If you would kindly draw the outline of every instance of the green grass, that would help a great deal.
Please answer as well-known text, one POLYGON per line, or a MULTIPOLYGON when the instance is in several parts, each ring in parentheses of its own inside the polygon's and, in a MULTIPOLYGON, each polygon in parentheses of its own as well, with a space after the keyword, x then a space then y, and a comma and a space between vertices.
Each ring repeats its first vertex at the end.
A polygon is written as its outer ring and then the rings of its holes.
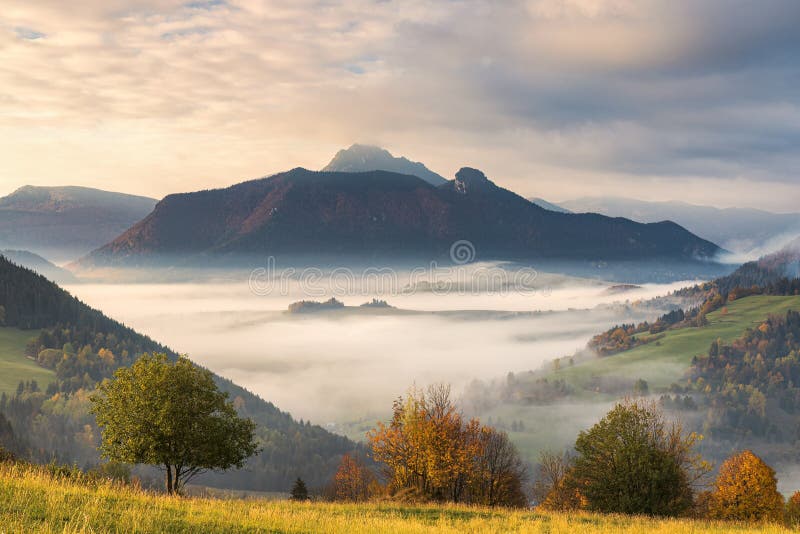
POLYGON ((344 504, 322 503, 297 503, 256 499, 233 500, 169 497, 104 482, 89 486, 66 480, 53 478, 41 468, 0 464, 0 533, 75 533, 79 532, 180 533, 324 533, 377 533, 386 534, 439 532, 444 533, 596 533, 600 532, 674 534, 740 532, 760 532, 776 534, 790 531, 778 525, 751 525, 687 520, 666 520, 637 517, 580 513, 560 514, 523 510, 518 511, 450 505, 405 505, 390 503, 344 504))
POLYGON ((11 393, 15 391, 20 381, 36 380, 42 389, 55 379, 55 374, 50 370, 44 368, 25 356, 25 347, 28 340, 37 336, 40 332, 31 330, 25 331, 8 327, 0 327, 0 392, 11 393))
POLYGON ((735 301, 727 306, 726 315, 720 310, 708 314, 709 325, 698 328, 685 328, 667 331, 660 340, 611 356, 594 359, 552 373, 553 377, 562 378, 579 389, 586 388, 594 376, 621 376, 635 379, 644 378, 652 390, 665 389, 672 383, 680 380, 695 355, 706 354, 711 343, 717 338, 729 342, 741 336, 747 328, 755 326, 772 314, 784 314, 791 309, 800 310, 800 296, 752 296, 735 301))

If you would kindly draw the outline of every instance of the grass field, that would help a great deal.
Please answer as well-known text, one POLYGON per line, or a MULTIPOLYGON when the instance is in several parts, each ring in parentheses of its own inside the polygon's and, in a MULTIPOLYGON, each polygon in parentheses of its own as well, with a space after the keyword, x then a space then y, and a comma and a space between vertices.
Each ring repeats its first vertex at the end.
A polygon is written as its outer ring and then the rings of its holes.
POLYGON ((727 314, 719 310, 708 314, 709 325, 698 328, 685 328, 667 331, 660 340, 608 357, 593 359, 553 373, 554 377, 563 378, 579 389, 587 387, 593 377, 620 376, 636 379, 641 378, 647 381, 652 391, 665 388, 672 383, 680 380, 694 356, 707 353, 711 343, 718 338, 728 342, 740 337, 748 327, 757 325, 771 314, 783 315, 790 309, 800 310, 800 296, 752 296, 735 301, 727 306, 727 314))
POLYGON ((25 331, 14 328, 0 327, 0 392, 10 393, 15 391, 19 382, 34 379, 38 382, 39 386, 43 389, 54 379, 55 375, 52 371, 45 369, 26 357, 24 353, 26 344, 29 339, 38 335, 38 331, 29 330, 25 331))
POLYGON ((785 533, 790 531, 777 525, 749 525, 686 520, 660 520, 640 517, 608 516, 582 513, 556 514, 457 506, 373 504, 297 503, 254 499, 232 500, 169 497, 103 483, 93 487, 51 478, 43 469, 0 464, 0 533, 75 533, 79 532, 174 533, 192 532, 213 533, 379 533, 383 534, 436 532, 447 533, 598 533, 602 532, 671 534, 741 532, 785 533))

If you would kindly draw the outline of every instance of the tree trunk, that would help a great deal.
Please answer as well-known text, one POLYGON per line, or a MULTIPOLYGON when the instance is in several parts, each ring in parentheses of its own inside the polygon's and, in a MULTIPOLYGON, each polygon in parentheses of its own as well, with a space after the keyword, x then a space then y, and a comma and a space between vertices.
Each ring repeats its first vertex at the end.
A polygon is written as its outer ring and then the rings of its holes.
POLYGON ((174 487, 172 473, 172 466, 169 464, 165 464, 166 470, 166 490, 169 495, 174 494, 174 487))

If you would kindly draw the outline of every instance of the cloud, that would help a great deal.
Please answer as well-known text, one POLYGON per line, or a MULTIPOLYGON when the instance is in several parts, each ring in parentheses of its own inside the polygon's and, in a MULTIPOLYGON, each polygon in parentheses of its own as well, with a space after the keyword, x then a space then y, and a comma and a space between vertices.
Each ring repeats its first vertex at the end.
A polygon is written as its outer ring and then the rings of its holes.
POLYGON ((361 0, 338 2, 322 0, 84 1, 65 9, 62 2, 11 0, 0 17, 0 135, 11 141, 0 146, 0 184, 9 188, 24 183, 79 183, 154 195, 224 185, 297 166, 321 167, 336 150, 355 141, 379 143, 448 175, 466 163, 482 168, 501 184, 527 195, 566 199, 573 191, 673 198, 722 205, 740 204, 790 210, 800 196, 796 171, 800 162, 800 100, 796 90, 800 77, 800 4, 793 0, 710 0, 705 2, 656 0, 573 0, 406 2, 361 0), (687 198, 675 183, 691 183, 694 198, 687 198))

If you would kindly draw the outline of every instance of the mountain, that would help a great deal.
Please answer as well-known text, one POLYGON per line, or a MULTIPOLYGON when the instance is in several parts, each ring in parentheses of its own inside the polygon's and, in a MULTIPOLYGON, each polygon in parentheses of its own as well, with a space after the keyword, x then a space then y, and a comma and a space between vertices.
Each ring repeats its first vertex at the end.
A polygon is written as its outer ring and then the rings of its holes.
POLYGON ((797 238, 776 252, 763 256, 757 260, 744 263, 729 275, 714 280, 724 294, 735 288, 765 287, 769 285, 778 285, 783 284, 785 280, 800 278, 800 238, 797 238))
POLYGON ((692 232, 729 250, 742 253, 753 251, 755 257, 770 251, 764 249, 764 245, 771 240, 779 239, 784 236, 800 234, 800 213, 778 214, 756 209, 742 208, 727 208, 723 209, 675 201, 651 202, 619 197, 586 197, 559 203, 560 207, 579 213, 591 212, 618 217, 623 217, 646 223, 667 220, 674 221, 692 232))
POLYGON ((78 282, 77 278, 69 271, 55 265, 39 255, 23 250, 0 250, 0 254, 11 262, 23 267, 25 267, 39 274, 52 281, 61 284, 78 282))
POLYGON ((451 245, 460 240, 470 240, 478 260, 506 260, 544 258, 591 260, 620 259, 632 260, 662 258, 682 261, 713 258, 721 249, 673 223, 644 224, 595 214, 574 215, 549 212, 508 190, 498 187, 477 169, 462 168, 454 179, 437 188, 417 177, 381 171, 357 173, 321 172, 298 169, 221 189, 170 195, 159 202, 152 213, 118 238, 79 261, 76 267, 129 266, 167 261, 170 265, 206 263, 211 259, 232 259, 244 255, 281 255, 286 259, 318 257, 328 255, 338 261, 345 259, 447 259, 451 245))
MULTIPOLYGON (((24 382, 13 396, 0 395, 0 414, 11 422, 16 436, 24 441, 14 452, 32 460, 45 463, 54 459, 67 464, 96 465, 100 460, 97 448, 100 433, 89 411, 88 395, 101 380, 111 377, 117 368, 131 365, 143 352, 161 352, 176 360, 178 355, 168 348, 89 307, 49 280, 0 256, 0 324, 7 328, 0 329, 0 334, 5 334, 12 328, 28 330, 32 339, 26 344, 25 355, 54 373, 52 384, 24 382)), ((298 475, 313 487, 319 487, 328 482, 337 468, 342 454, 361 450, 347 438, 332 434, 319 426, 294 420, 289 414, 223 377, 215 375, 215 382, 220 389, 227 392, 241 414, 252 419, 257 424, 256 435, 263 449, 240 471, 206 473, 197 482, 218 487, 266 491, 285 491, 298 475)), ((0 374, 8 363, 3 353, 0 358, 0 374)), ((5 343, 1 350, 12 350, 5 343)))
POLYGON ((326 172, 346 172, 350 173, 380 170, 416 176, 435 186, 441 185, 447 182, 445 178, 427 168, 424 164, 411 161, 404 157, 395 157, 387 150, 374 146, 354 144, 347 149, 340 150, 328 164, 321 171, 326 172))
POLYGON ((544 209, 551 211, 562 213, 574 213, 569 210, 538 197, 534 197, 529 199, 529 201, 535 204, 544 209))
POLYGON ((5 197, 0 198, 0 248, 28 250, 57 261, 75 259, 108 242, 151 212, 156 203, 156 199, 75 186, 51 187, 24 186, 5 197))

